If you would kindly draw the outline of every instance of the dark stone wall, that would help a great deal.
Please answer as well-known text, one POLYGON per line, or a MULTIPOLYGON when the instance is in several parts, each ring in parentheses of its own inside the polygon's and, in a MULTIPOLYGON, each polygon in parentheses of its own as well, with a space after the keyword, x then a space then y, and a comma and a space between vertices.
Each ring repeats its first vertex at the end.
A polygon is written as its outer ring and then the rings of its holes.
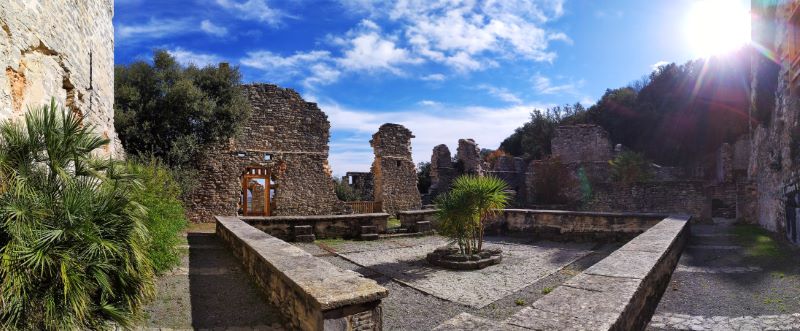
POLYGON ((452 161, 452 157, 448 147, 443 144, 441 144, 434 147, 431 158, 430 171, 431 185, 427 194, 429 201, 435 201, 435 199, 439 194, 448 192, 451 188, 452 182, 455 178, 457 174, 452 161))
POLYGON ((566 125, 557 127, 554 138, 551 143, 552 155, 560 157, 563 163, 580 162, 605 161, 612 159, 612 146, 607 132, 599 126, 595 125, 581 124, 583 125, 566 125))
POLYGON ((672 182, 639 182, 626 185, 615 183, 594 183, 592 189, 592 197, 585 206, 584 210, 601 211, 630 212, 646 212, 687 214, 699 219, 708 219, 711 215, 711 204, 702 181, 676 181, 672 182))
POLYGON ((319 215, 336 213, 342 210, 342 204, 336 197, 333 183, 327 161, 329 150, 328 145, 330 125, 325 114, 313 103, 306 102, 295 91, 268 84, 242 85, 253 109, 252 115, 240 134, 234 139, 209 150, 198 165, 198 177, 199 185, 187 203, 187 215, 192 222, 212 222, 215 215, 234 216, 239 212, 242 176, 246 167, 261 167, 269 169, 274 183, 275 194, 271 202, 271 215, 319 215))
POLYGON ((410 130, 399 124, 386 123, 382 125, 372 137, 370 144, 374 150, 375 158, 371 170, 374 182, 374 201, 382 203, 384 211, 390 214, 395 214, 399 211, 421 209, 421 197, 417 187, 418 180, 415 166, 411 154, 411 141, 414 137, 410 130))
POLYGON ((461 174, 474 175, 483 175, 483 170, 482 161, 480 155, 480 150, 477 143, 472 139, 459 139, 456 157, 458 161, 461 174))

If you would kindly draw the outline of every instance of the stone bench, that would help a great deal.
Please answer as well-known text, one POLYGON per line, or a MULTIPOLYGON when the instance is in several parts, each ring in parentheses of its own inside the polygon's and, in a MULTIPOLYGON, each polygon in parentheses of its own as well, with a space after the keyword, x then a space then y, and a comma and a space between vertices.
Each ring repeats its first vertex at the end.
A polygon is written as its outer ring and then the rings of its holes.
POLYGON ((361 238, 362 232, 365 226, 372 230, 374 234, 386 233, 388 220, 390 215, 386 213, 371 213, 366 214, 326 215, 292 216, 243 216, 239 218, 243 221, 273 236, 286 240, 305 241, 313 235, 315 239, 344 238, 352 239, 361 238), (311 227, 311 233, 303 233, 303 237, 296 237, 296 227, 311 227))
POLYGON ((315 257, 295 246, 285 242, 249 225, 235 217, 226 217, 216 216, 216 233, 229 246, 236 257, 241 260, 245 269, 259 286, 271 303, 279 308, 288 321, 290 329, 301 330, 382 330, 382 311, 381 300, 388 295, 388 291, 373 280, 365 278, 355 272, 342 269, 315 257))

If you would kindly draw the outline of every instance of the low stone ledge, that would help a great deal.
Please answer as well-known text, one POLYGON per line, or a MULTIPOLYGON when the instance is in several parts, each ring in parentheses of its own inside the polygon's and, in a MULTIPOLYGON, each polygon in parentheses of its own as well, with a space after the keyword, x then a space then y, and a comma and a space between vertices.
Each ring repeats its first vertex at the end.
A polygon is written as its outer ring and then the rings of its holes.
POLYGON ((382 330, 382 311, 381 300, 388 295, 388 291, 373 280, 362 277, 358 273, 337 267, 277 238, 273 237, 235 217, 224 217, 216 216, 216 233, 231 249, 236 257, 242 261, 245 269, 256 282, 272 304, 279 308, 291 323, 291 329, 304 330, 382 330))
POLYGON ((666 218, 610 255, 534 303, 531 307, 527 307, 502 323, 504 324, 528 329, 545 330, 580 329, 605 330, 643 330, 646 326, 655 310, 688 239, 689 216, 679 216, 666 218))
POLYGON ((266 217, 252 216, 241 216, 238 218, 246 223, 282 240, 296 240, 293 235, 293 227, 298 226, 311 226, 313 230, 313 234, 318 239, 343 238, 360 238, 362 226, 374 226, 377 233, 385 233, 387 228, 388 220, 390 215, 386 213, 371 213, 367 214, 327 215, 297 216, 270 216, 266 217))
MULTIPOLYGON (((487 232, 502 233, 513 235, 533 236, 537 238, 558 241, 627 241, 644 232, 667 217, 669 215, 657 213, 594 212, 583 211, 545 210, 531 209, 504 209, 498 213, 496 217, 487 223, 487 232)), ((429 222, 435 227, 438 223, 435 217, 437 210, 415 210, 398 212, 398 217, 403 227, 416 231, 418 222, 429 222)))

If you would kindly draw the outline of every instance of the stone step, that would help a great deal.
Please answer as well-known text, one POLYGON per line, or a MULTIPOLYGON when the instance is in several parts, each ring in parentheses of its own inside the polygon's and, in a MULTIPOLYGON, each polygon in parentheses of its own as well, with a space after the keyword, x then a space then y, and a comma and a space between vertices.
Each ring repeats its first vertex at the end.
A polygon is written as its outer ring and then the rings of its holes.
POLYGON ((432 226, 430 221, 418 221, 416 224, 416 228, 417 232, 428 232, 432 230, 432 226))
POLYGON ((314 234, 309 234, 311 235, 296 235, 295 237, 295 241, 298 242, 313 242, 317 239, 316 238, 314 234))
POLYGON ((312 226, 308 225, 297 225, 293 227, 293 228, 295 236, 304 235, 313 235, 313 230, 312 226))
POLYGON ((377 227, 375 226, 361 226, 361 235, 368 234, 377 234, 377 227))
POLYGON ((380 238, 379 234, 375 233, 363 233, 360 235, 360 239, 365 240, 376 240, 380 238))

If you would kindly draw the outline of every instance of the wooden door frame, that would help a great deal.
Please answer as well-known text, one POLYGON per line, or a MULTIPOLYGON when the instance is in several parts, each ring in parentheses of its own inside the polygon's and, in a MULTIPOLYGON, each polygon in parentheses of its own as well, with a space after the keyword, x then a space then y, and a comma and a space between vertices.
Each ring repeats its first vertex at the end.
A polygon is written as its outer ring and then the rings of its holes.
POLYGON ((242 183, 243 205, 242 214, 245 216, 268 216, 271 214, 270 197, 270 174, 271 174, 269 169, 261 167, 246 167, 246 169, 242 176, 242 183), (248 182, 253 179, 264 179, 264 209, 262 213, 249 213, 247 200, 248 188, 248 182))

